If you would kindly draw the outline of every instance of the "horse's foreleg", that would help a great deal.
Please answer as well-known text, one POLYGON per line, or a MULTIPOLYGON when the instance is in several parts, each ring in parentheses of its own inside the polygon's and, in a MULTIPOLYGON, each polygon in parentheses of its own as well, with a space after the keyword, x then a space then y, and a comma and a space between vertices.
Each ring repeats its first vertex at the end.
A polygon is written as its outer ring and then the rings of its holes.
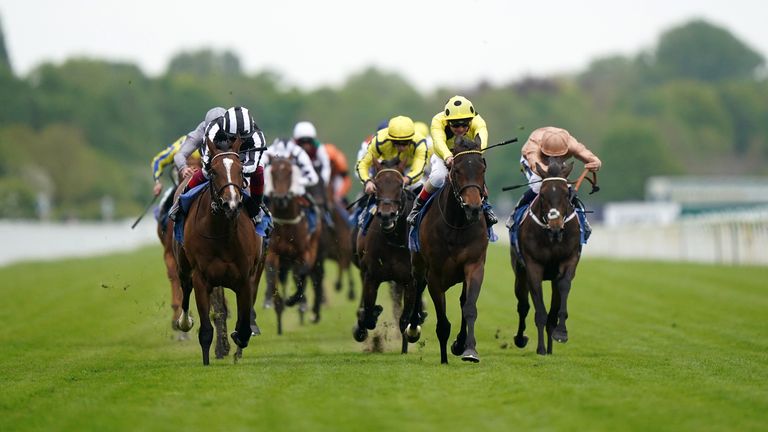
POLYGON ((321 316, 321 307, 325 302, 325 295, 323 286, 324 272, 323 262, 318 259, 311 273, 311 277, 314 293, 313 310, 312 308, 313 313, 312 322, 317 324, 320 320, 321 316))
POLYGON ((239 285, 235 287, 237 306, 237 319, 235 329, 231 334, 231 338, 238 347, 243 348, 247 347, 252 334, 251 329, 251 313, 253 304, 252 291, 249 278, 244 278, 239 285))
POLYGON ((214 287, 212 291, 211 300, 211 306, 216 337, 216 343, 214 351, 216 359, 220 359, 228 355, 230 350, 230 346, 227 337, 227 324, 226 322, 228 314, 223 287, 214 287))
POLYGON ((525 321, 530 308, 530 303, 528 297, 528 283, 526 273, 518 271, 515 276, 515 295, 517 299, 517 310, 519 319, 518 330, 514 340, 515 345, 519 348, 524 348, 528 342, 528 337, 524 334, 526 327, 525 321))
POLYGON ((273 304, 276 313, 277 327, 277 334, 282 336, 282 315, 284 308, 284 302, 277 287, 279 266, 280 264, 279 257, 275 254, 268 254, 265 267, 267 288, 265 294, 265 305, 267 300, 271 300, 271 304, 273 304))
POLYGON ((448 364, 447 349, 447 343, 450 333, 451 325, 446 314, 446 306, 444 289, 434 277, 430 277, 428 284, 429 292, 435 308, 437 322, 436 325, 436 333, 440 346, 441 364, 448 364))
POLYGON ((179 278, 182 291, 181 309, 181 313, 177 321, 177 326, 182 332, 187 332, 192 329, 194 322, 189 312, 189 304, 191 293, 193 288, 191 278, 183 275, 179 275, 179 278))
POLYGON ((568 335, 566 325, 566 321, 568 317, 567 301, 571 287, 572 280, 575 272, 570 269, 559 278, 553 283, 553 292, 556 285, 558 294, 557 324, 552 333, 554 340, 558 342, 564 343, 568 341, 568 335))
POLYGON ((480 263, 465 267, 466 278, 464 283, 466 296, 462 304, 462 327, 461 332, 465 332, 466 340, 464 350, 461 356, 462 360, 476 363, 480 361, 476 348, 476 341, 474 331, 475 324, 477 317, 477 302, 481 289, 484 276, 484 258, 480 263))
POLYGON ((361 301, 361 307, 358 311, 358 319, 353 331, 353 336, 358 342, 362 342, 367 338, 368 330, 373 330, 376 326, 378 317, 383 310, 382 306, 376 305, 377 293, 380 281, 373 277, 369 271, 363 272, 363 291, 361 301))
POLYGON ((462 285, 462 291, 460 297, 460 306, 462 313, 460 329, 455 340, 451 346, 451 353, 457 356, 462 355, 466 347, 467 325, 467 319, 464 312, 464 308, 467 298, 468 285, 466 279, 462 285))
POLYGON ((195 298, 200 321, 200 328, 198 337, 202 352, 203 362, 204 365, 209 365, 209 354, 210 348, 213 338, 213 327, 210 320, 210 294, 212 288, 205 279, 201 276, 199 270, 194 273, 195 298))
POLYGON ((532 300, 534 304, 535 314, 534 320, 537 328, 538 337, 537 350, 537 354, 544 355, 546 354, 544 343, 544 329, 547 322, 547 314, 546 307, 543 300, 542 285, 542 276, 541 269, 537 266, 527 265, 527 281, 532 300))

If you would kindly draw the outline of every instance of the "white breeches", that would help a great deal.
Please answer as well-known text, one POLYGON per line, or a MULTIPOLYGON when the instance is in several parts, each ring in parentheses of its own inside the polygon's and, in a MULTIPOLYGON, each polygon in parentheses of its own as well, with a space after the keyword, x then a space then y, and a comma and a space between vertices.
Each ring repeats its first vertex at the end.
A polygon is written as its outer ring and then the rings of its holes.
POLYGON ((440 188, 444 185, 448 170, 442 158, 435 154, 433 154, 430 160, 431 170, 427 181, 425 181, 425 186, 428 191, 432 192, 440 188))
POLYGON ((529 165, 527 160, 522 156, 520 162, 523 167, 523 171, 529 183, 534 182, 536 183, 530 184, 530 187, 537 195, 540 191, 542 178, 537 174, 533 172, 529 165))

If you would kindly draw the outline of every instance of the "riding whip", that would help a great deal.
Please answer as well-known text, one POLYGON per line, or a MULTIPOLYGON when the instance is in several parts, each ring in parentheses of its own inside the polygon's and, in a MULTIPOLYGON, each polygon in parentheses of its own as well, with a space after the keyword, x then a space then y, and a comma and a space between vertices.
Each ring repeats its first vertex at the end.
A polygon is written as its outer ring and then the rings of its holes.
POLYGON ((482 151, 486 151, 492 148, 501 146, 513 143, 518 141, 518 137, 514 137, 514 138, 489 146, 483 149, 482 150, 482 151))
POLYGON ((152 199, 146 206, 141 214, 133 224, 132 223, 131 229, 134 229, 141 220, 146 213, 155 202, 159 196, 159 194, 155 195, 152 199))

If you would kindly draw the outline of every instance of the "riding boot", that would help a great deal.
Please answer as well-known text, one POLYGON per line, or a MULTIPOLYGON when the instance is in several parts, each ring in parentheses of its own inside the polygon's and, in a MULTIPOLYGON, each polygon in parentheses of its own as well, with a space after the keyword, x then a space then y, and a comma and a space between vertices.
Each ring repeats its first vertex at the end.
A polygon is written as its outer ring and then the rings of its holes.
POLYGON ((515 207, 515 210, 523 206, 530 204, 536 196, 538 194, 531 189, 528 189, 521 197, 515 207))
POLYGON ((431 195, 431 191, 430 193, 425 186, 419 194, 414 203, 414 205, 411 211, 407 217, 407 221, 409 225, 415 225, 417 217, 420 211, 428 200, 431 195))
POLYGON ((483 208, 487 226, 489 227, 497 223, 498 223, 498 219, 493 210, 492 206, 484 199, 483 204, 483 208))

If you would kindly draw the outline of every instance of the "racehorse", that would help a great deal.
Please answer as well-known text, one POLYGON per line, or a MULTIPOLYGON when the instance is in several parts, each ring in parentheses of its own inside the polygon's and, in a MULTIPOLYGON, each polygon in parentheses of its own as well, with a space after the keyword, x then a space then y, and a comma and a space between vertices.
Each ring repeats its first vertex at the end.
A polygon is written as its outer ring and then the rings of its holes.
POLYGON ((567 178, 573 167, 573 162, 566 165, 554 158, 550 158, 547 170, 536 164, 536 172, 543 178, 540 193, 531 204, 518 229, 518 240, 520 254, 511 246, 511 261, 515 276, 515 293, 518 304, 519 326, 514 341, 517 347, 522 348, 527 345, 528 337, 524 335, 526 317, 530 308, 528 297, 529 292, 534 304, 535 312, 535 322, 538 334, 537 355, 552 354, 552 340, 564 343, 568 340, 566 321, 568 316, 567 301, 581 252, 579 224, 573 204, 567 178), (543 299, 542 284, 546 280, 551 281, 552 291, 550 310, 548 315, 543 299), (545 352, 543 333, 546 325, 547 344, 545 352))
POLYGON ((399 317, 399 323, 402 340, 401 353, 407 353, 408 342, 414 343, 420 338, 420 326, 423 322, 421 299, 421 291, 417 292, 411 271, 410 254, 408 247, 408 224, 406 219, 412 208, 415 196, 412 192, 404 188, 403 172, 408 159, 394 160, 400 164, 393 168, 385 168, 375 159, 373 181, 375 186, 376 216, 365 233, 361 230, 357 233, 356 244, 357 264, 359 268, 363 285, 360 307, 357 313, 357 321, 353 329, 353 338, 360 343, 367 338, 368 332, 376 327, 378 317, 383 309, 376 301, 380 284, 385 281, 393 281, 404 294, 404 306, 399 317))
POLYGON ((451 347, 451 352, 465 361, 479 362, 474 331, 477 310, 476 306, 484 276, 484 267, 488 242, 488 229, 482 210, 486 165, 481 151, 479 136, 473 141, 463 137, 456 137, 453 150, 454 158, 444 186, 433 197, 431 205, 426 209, 419 226, 418 237, 421 250, 412 253, 413 272, 418 288, 427 284, 437 317, 436 332, 440 345, 442 364, 448 363, 446 348, 451 326, 446 314, 445 291, 460 281, 463 285, 460 300, 462 315, 461 329, 451 347))
POLYGON ((335 291, 340 292, 343 288, 343 280, 346 275, 348 289, 347 293, 347 297, 350 301, 355 299, 354 280, 351 267, 352 259, 352 247, 350 240, 352 234, 346 218, 342 213, 342 208, 340 203, 330 202, 331 209, 329 209, 333 225, 326 225, 321 236, 320 245, 320 249, 323 253, 324 258, 330 259, 337 262, 337 276, 334 285, 335 291))
MULTIPOLYGON (((246 212, 241 212, 243 182, 242 165, 238 154, 242 141, 238 138, 233 145, 231 151, 221 151, 209 140, 205 140, 210 156, 208 170, 210 182, 191 204, 184 228, 184 245, 174 241, 174 252, 183 294, 182 313, 178 321, 179 328, 183 331, 189 331, 194 323, 189 315, 189 300, 193 286, 200 321, 199 342, 201 346, 204 366, 209 364, 209 351, 213 336, 213 329, 209 318, 211 293, 215 286, 228 287, 236 293, 237 319, 235 329, 230 336, 240 350, 247 347, 252 333, 252 313, 262 267, 259 263, 261 257, 262 239, 256 234, 252 221, 246 212)), ((176 193, 179 194, 186 184, 182 183, 176 193)))
MULTIPOLYGON (((272 296, 277 318, 277 326, 278 334, 282 334, 282 314, 285 306, 291 306, 304 301, 304 296, 306 279, 315 263, 319 241, 320 227, 311 233, 304 208, 308 203, 301 193, 295 190, 294 179, 297 184, 300 173, 298 168, 290 159, 272 156, 270 164, 270 174, 272 189, 268 196, 273 219, 274 227, 267 251, 266 260, 267 296, 272 296), (284 301, 277 287, 279 272, 291 269, 297 292, 284 301)), ((318 284, 312 284, 315 288, 315 297, 313 307, 315 314, 314 320, 319 320, 322 287, 318 284)), ((303 310, 300 306, 300 318, 303 322, 303 310)), ((322 221, 318 220, 318 226, 322 221)))

